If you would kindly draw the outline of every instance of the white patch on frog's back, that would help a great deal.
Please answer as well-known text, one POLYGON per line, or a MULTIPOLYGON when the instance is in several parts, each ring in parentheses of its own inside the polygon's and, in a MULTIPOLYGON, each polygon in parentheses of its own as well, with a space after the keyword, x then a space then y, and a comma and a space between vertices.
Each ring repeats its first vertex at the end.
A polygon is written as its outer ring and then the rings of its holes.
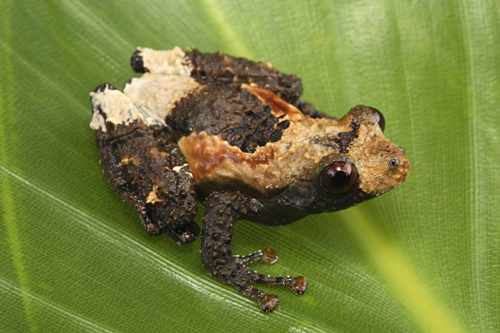
POLYGON ((136 120, 144 121, 144 117, 142 115, 136 108, 128 97, 118 90, 106 88, 102 91, 96 92, 91 92, 90 96, 92 100, 93 110, 93 117, 90 126, 94 131, 99 129, 106 133, 105 122, 117 125, 120 124, 127 125, 136 120))
POLYGON ((163 51, 159 51, 148 48, 137 48, 140 53, 144 66, 150 73, 171 75, 184 76, 190 76, 193 67, 190 60, 187 58, 185 53, 178 47, 176 47, 171 50, 163 51))
POLYGON ((143 105, 158 118, 164 120, 174 107, 175 103, 201 86, 192 78, 188 76, 162 75, 158 74, 147 73, 139 78, 135 78, 128 84, 124 87, 124 92, 134 103, 140 109, 143 105))

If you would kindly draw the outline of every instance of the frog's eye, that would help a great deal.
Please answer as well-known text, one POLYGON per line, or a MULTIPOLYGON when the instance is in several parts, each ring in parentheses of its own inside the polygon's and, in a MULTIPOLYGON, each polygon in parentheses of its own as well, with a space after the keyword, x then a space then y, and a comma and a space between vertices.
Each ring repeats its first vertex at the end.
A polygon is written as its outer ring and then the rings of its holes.
POLYGON ((339 161, 334 163, 325 169, 322 173, 320 177, 321 184, 324 189, 329 192, 336 193, 342 193, 347 191, 351 189, 356 182, 357 178, 357 173, 355 168, 352 164, 348 162, 339 161))
POLYGON ((384 132, 385 126, 385 119, 381 112, 378 110, 372 107, 368 107, 370 110, 374 115, 382 131, 383 132, 384 132))

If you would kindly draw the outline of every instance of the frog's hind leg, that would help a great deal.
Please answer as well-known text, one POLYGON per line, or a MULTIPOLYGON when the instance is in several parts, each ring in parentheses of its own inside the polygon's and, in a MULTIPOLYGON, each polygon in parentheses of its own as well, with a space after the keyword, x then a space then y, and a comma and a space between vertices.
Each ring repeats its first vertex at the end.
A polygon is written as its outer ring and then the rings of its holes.
POLYGON ((254 199, 237 192, 213 192, 205 202, 205 215, 203 219, 202 246, 201 252, 203 265, 207 268, 210 274, 218 278, 225 283, 232 285, 244 294, 253 298, 257 301, 264 312, 270 312, 278 306, 278 296, 258 290, 252 286, 251 282, 267 285, 290 287, 297 295, 305 292, 307 284, 304 277, 274 277, 261 275, 245 265, 262 259, 273 263, 276 259, 276 254, 271 250, 262 250, 248 256, 242 257, 232 255, 231 243, 234 226, 238 217, 248 215, 258 211, 262 206, 254 199))
POLYGON ((202 53, 196 50, 185 52, 176 46, 173 50, 159 51, 146 48, 138 48, 132 56, 131 61, 132 68, 137 72, 159 74, 163 74, 192 77, 201 85, 209 84, 215 82, 224 83, 255 84, 274 93, 289 103, 294 104, 299 98, 303 91, 301 79, 294 75, 287 75, 275 69, 271 64, 260 61, 256 62, 242 58, 230 56, 221 52, 211 53, 202 53))
POLYGON ((90 93, 93 109, 93 119, 90 125, 95 131, 104 173, 115 190, 119 192, 123 200, 133 206, 138 212, 145 229, 149 235, 155 235, 161 232, 167 233, 180 245, 194 240, 197 233, 197 225, 191 221, 196 213, 197 207, 195 185, 191 172, 173 137, 167 130, 163 121, 144 109, 137 109, 129 98, 110 84, 103 84, 90 93))

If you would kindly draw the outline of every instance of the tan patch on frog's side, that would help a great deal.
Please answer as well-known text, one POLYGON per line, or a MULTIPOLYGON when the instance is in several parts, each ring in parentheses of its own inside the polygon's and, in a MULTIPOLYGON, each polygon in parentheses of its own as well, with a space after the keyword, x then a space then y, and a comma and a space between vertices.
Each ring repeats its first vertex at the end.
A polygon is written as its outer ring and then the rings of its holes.
POLYGON ((318 164, 323 157, 334 152, 332 148, 319 145, 310 145, 308 138, 315 135, 320 121, 312 119, 305 119, 301 122, 291 123, 290 127, 285 131, 280 141, 272 143, 268 143, 264 146, 257 148, 254 153, 244 153, 238 147, 232 146, 226 141, 214 135, 210 135, 205 132, 195 133, 181 139, 177 142, 187 160, 196 182, 201 188, 205 185, 215 188, 240 190, 246 188, 265 196, 271 196, 275 193, 280 191, 290 184, 300 180, 309 181, 314 177, 318 164))
POLYGON ((171 169, 176 173, 179 173, 182 169, 187 167, 190 166, 186 163, 187 164, 184 164, 180 166, 176 166, 171 169))
MULTIPOLYGON (((233 183, 232 180, 236 179, 245 184, 250 185, 254 175, 260 176, 268 166, 274 157, 274 152, 272 148, 263 149, 259 149, 253 154, 244 153, 237 147, 229 145, 227 141, 220 139, 219 137, 202 132, 198 134, 195 133, 187 137, 183 137, 178 143, 190 167, 192 173, 197 184, 206 183, 217 183, 223 186, 227 183, 233 183)), ((260 191, 260 187, 250 186, 260 191)))

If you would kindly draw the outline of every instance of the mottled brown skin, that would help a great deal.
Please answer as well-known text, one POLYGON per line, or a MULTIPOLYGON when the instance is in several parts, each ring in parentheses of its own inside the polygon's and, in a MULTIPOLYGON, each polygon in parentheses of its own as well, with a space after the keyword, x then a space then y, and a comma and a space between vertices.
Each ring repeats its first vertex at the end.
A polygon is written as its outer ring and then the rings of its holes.
POLYGON ((128 87, 133 100, 100 87, 93 95, 94 117, 91 127, 96 130, 104 172, 112 185, 124 199, 138 210, 144 225, 151 235, 165 229, 180 244, 193 239, 195 232, 191 221, 196 211, 194 186, 205 200, 205 210, 201 239, 202 262, 210 274, 256 300, 265 313, 277 308, 278 298, 254 288, 251 283, 289 287, 296 294, 304 293, 308 284, 303 277, 274 277, 261 275, 246 266, 260 259, 272 264, 278 259, 274 250, 267 248, 246 256, 233 255, 231 247, 232 235, 237 220, 244 219, 268 225, 287 224, 310 214, 344 209, 379 195, 397 186, 407 177, 410 167, 404 151, 384 138, 378 110, 363 106, 352 108, 347 115, 338 120, 316 110, 314 106, 300 99, 303 85, 297 76, 280 73, 268 64, 229 56, 222 53, 204 54, 196 50, 184 53, 179 49, 163 52, 139 48, 131 58, 132 67, 139 72, 148 72, 149 78, 130 80, 128 87), (151 85, 149 90, 139 90, 155 76, 167 83, 162 87, 151 85), (169 86, 168 75, 189 76, 180 80, 184 86, 169 86), (172 103, 161 96, 174 96, 167 92, 175 88, 175 96, 183 96, 172 103), (141 99, 141 91, 147 92, 155 101, 141 99), (145 105, 152 105, 159 110, 143 110, 145 105), (167 115, 162 121, 155 118, 158 114, 167 115), (178 93, 185 86, 185 94, 178 93))
MULTIPOLYGON (((96 134, 103 170, 112 187, 121 194, 123 200, 131 205, 139 212, 143 225, 149 235, 157 235, 162 232, 169 234, 178 244, 188 243, 194 240, 199 231, 199 227, 191 220, 196 215, 197 207, 195 183, 191 175, 187 173, 187 169, 182 169, 177 173, 173 171, 174 167, 186 164, 186 160, 180 151, 172 135, 168 132, 161 129, 148 128, 143 122, 136 121, 126 126, 107 123, 106 131, 97 130, 96 134)), ((97 88, 96 93, 107 86, 103 85, 97 88)), ((115 88, 109 85, 107 87, 115 88)))
POLYGON ((199 52, 198 50, 186 53, 194 67, 192 74, 200 84, 204 85, 214 82, 222 83, 247 84, 253 83, 272 92, 292 104, 296 102, 302 93, 302 81, 295 75, 286 75, 276 70, 269 64, 262 62, 255 62, 242 58, 238 58, 227 55, 221 52, 217 52, 212 54, 199 52))
POLYGON ((237 146, 243 153, 254 153, 257 146, 264 146, 269 142, 276 142, 281 138, 282 132, 289 124, 288 120, 282 121, 271 113, 271 107, 263 105, 259 99, 238 84, 216 84, 204 85, 201 90, 182 99, 178 102, 177 106, 166 120, 178 136, 189 136, 195 129, 197 133, 204 132, 215 135, 228 142, 232 146, 237 146))

